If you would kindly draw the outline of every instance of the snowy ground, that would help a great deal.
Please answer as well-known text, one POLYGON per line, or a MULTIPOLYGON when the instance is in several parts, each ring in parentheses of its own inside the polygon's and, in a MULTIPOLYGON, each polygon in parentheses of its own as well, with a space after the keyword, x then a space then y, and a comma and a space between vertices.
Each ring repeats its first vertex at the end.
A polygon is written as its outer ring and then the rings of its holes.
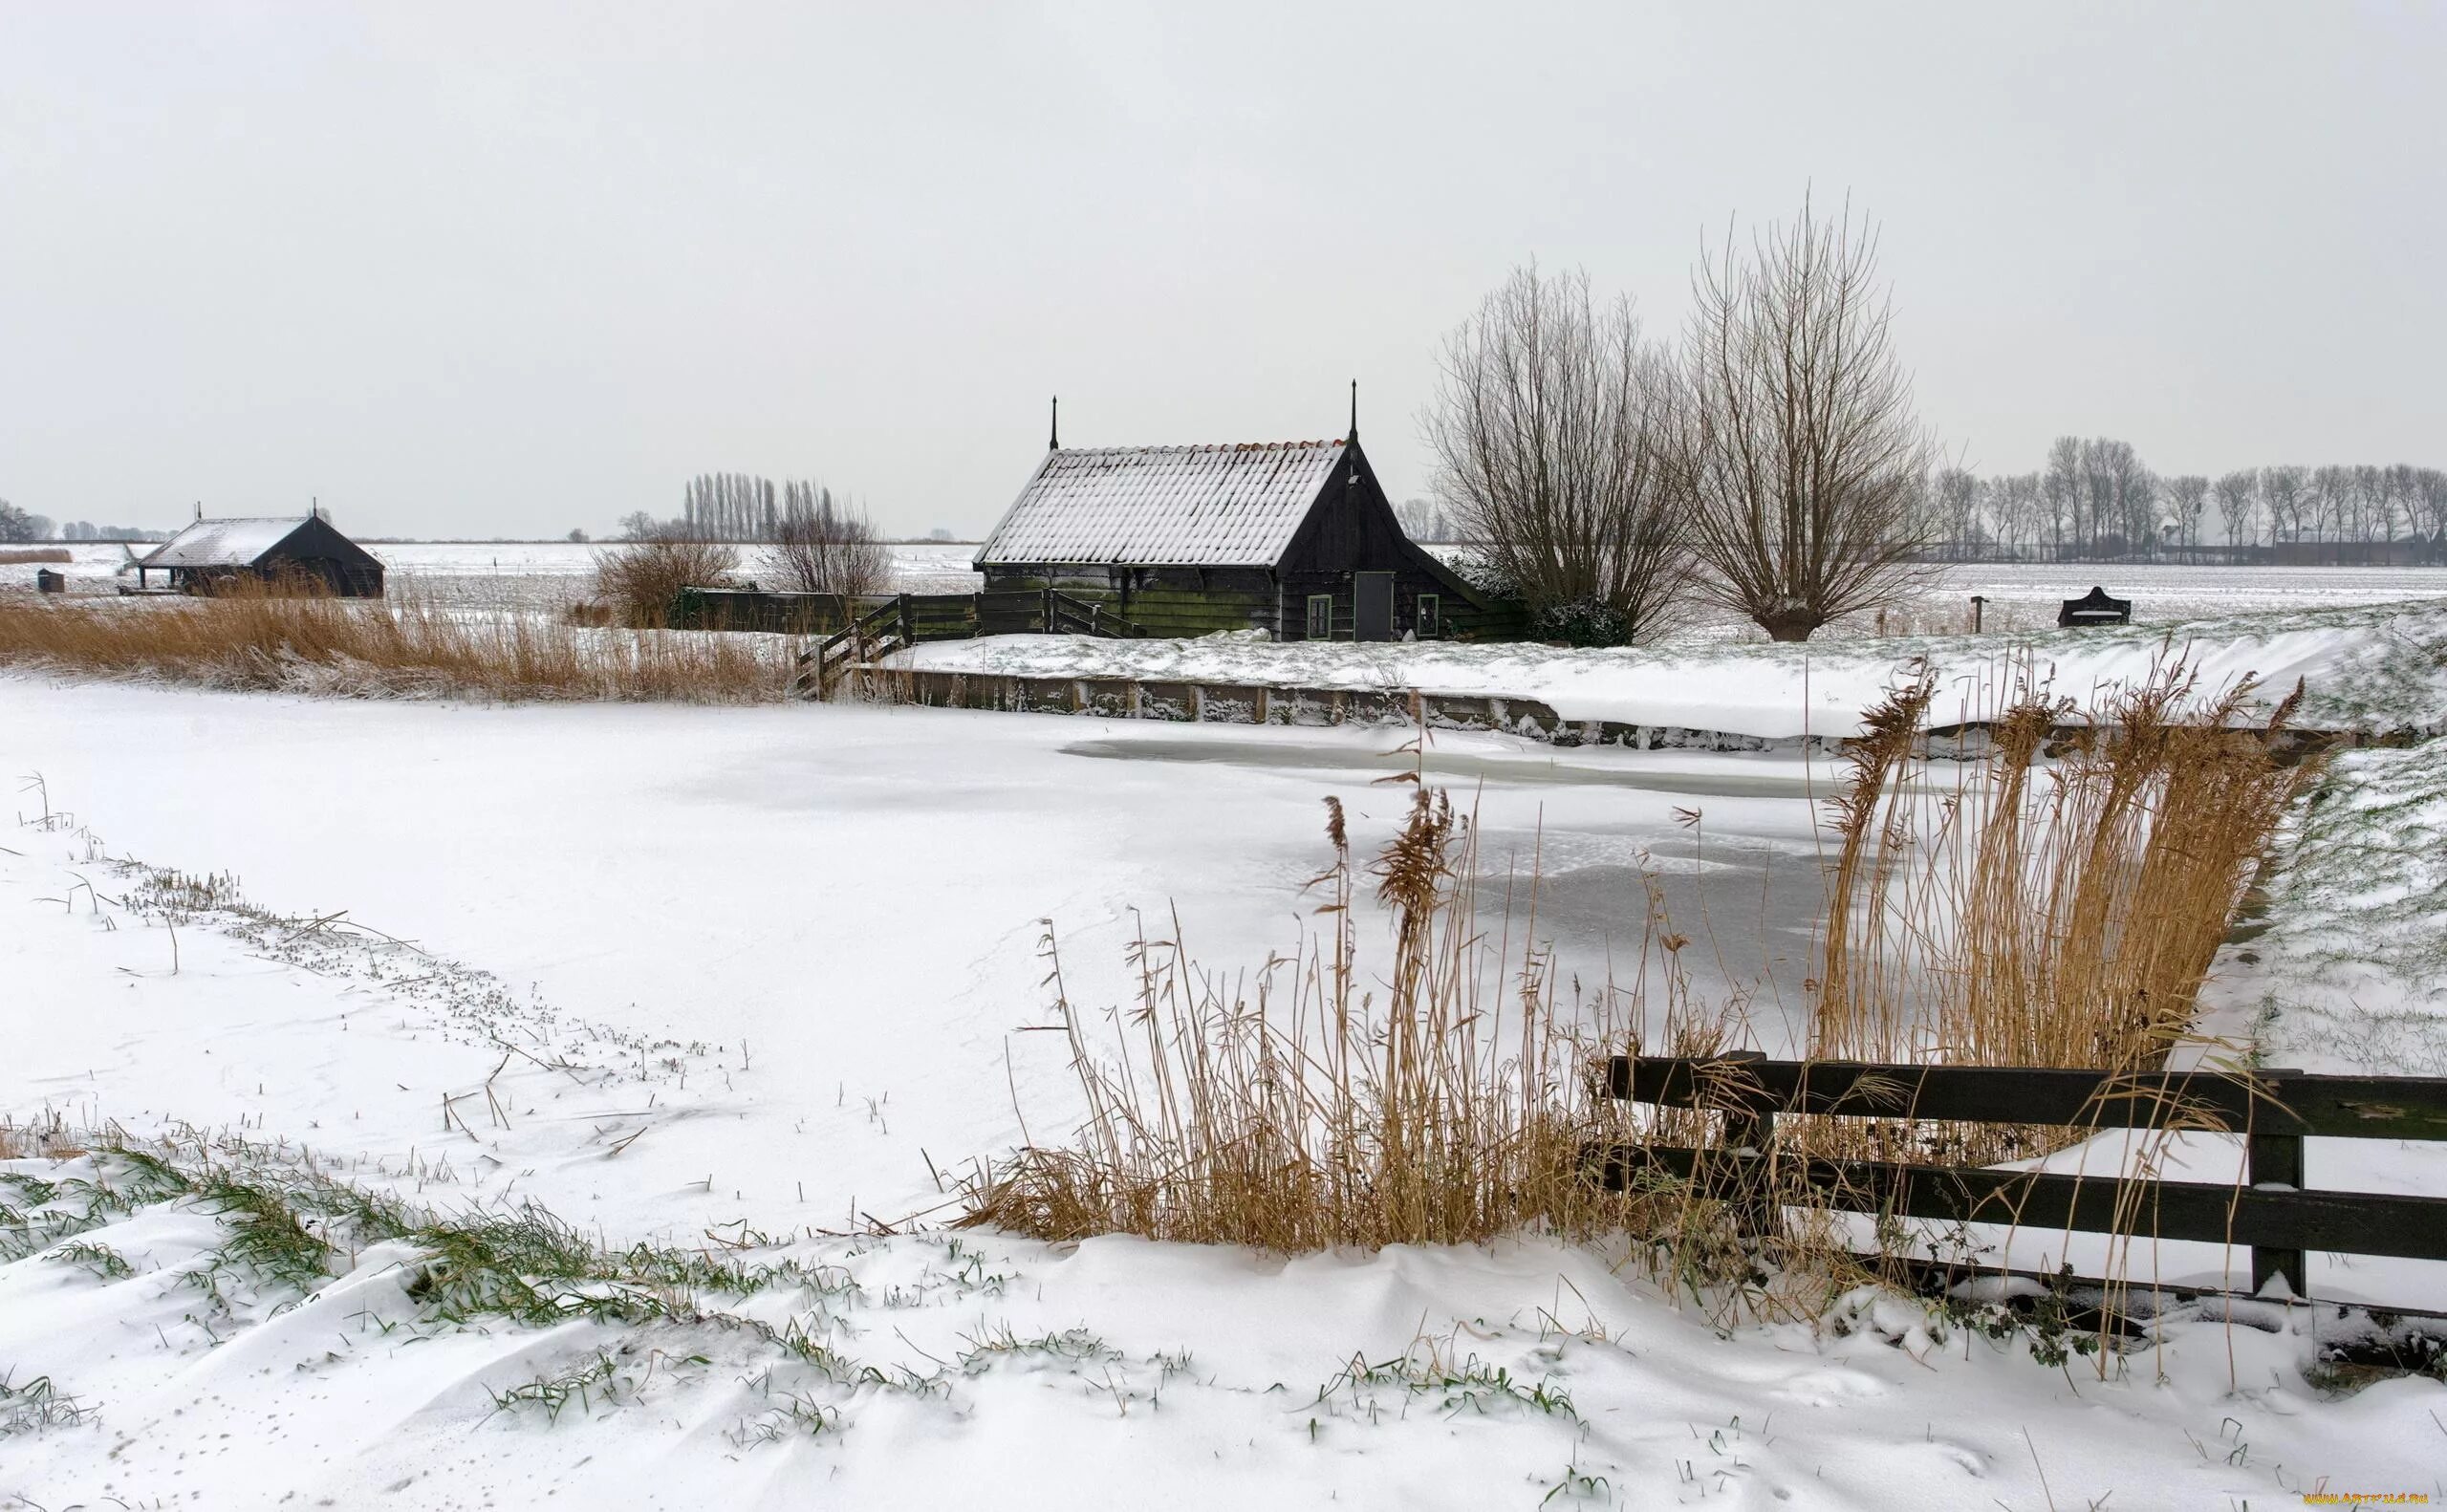
POLYGON ((2256 675, 2263 691, 2253 706, 2263 712, 2303 680, 2308 691, 2296 722, 2319 727, 2436 731, 2447 726, 2447 605, 2416 599, 2396 604, 2236 615, 2169 626, 1830 640, 1826 642, 1573 651, 1532 644, 1270 642, 1256 633, 1147 641, 1030 635, 928 643, 896 655, 895 663, 942 671, 1385 690, 1536 698, 1566 718, 1717 730, 1763 737, 1850 736, 1907 659, 1926 658, 1941 678, 1931 718, 1944 724, 1994 714, 2003 694, 2027 683, 2092 706, 2104 689, 2146 679, 2153 662, 2179 653, 2209 690, 2256 675))
MULTIPOLYGON (((891 1505, 1180 1505, 2004 1507, 2282 1505, 2308 1490, 2447 1493, 2447 1391, 2409 1378, 2330 1401, 2306 1382, 2302 1320, 2274 1331, 2196 1316, 2110 1372, 2041 1368, 2022 1346, 1914 1333, 1917 1309, 1861 1308, 1856 1332, 1758 1327, 1723 1340, 1604 1255, 1537 1242, 1282 1261, 1110 1239, 1060 1250, 991 1236, 825 1237, 942 1202, 934 1175, 1019 1137, 1012 1104, 1058 1106, 1068 1084, 1055 1039, 1014 1032, 1043 1018, 1039 918, 1051 918, 1078 1001, 1118 1002, 1133 909, 1177 904, 1194 950, 1214 965, 1249 965, 1300 938, 1299 885, 1323 860, 1319 797, 1344 796, 1363 848, 1384 835, 1402 795, 1367 780, 1402 765, 1386 732, 1185 727, 856 706, 491 708, 272 698, 0 678, 0 767, 43 776, 0 849, 0 962, 11 1007, 0 1111, 150 1132, 175 1121, 279 1149, 245 1158, 276 1167, 304 1146, 340 1177, 450 1211, 531 1198, 615 1246, 776 1240, 735 1258, 800 1269, 740 1296, 700 1291, 693 1322, 449 1326, 431 1314, 409 1245, 336 1255, 310 1301, 216 1257, 229 1231, 196 1201, 141 1201, 0 1271, 0 1504, 528 1506, 564 1496, 605 1507, 891 1505), (142 880, 111 858, 234 877, 252 905, 320 928, 201 908, 175 932, 116 901, 142 880), (41 1376, 86 1412, 36 1431, 22 1404, 41 1376), (584 1374, 589 1394, 562 1408, 500 1395, 584 1374), (777 1350, 750 1323, 823 1341, 821 1355, 777 1350)), ((1732 955, 1702 990, 1792 964, 1816 904, 1810 800, 1830 774, 1794 757, 1555 750, 1492 737, 1439 737, 1430 768, 1477 797, 1492 874, 1539 853, 1542 922, 1585 980, 1627 949, 1644 852, 1692 916, 1700 878, 1732 955), (1675 810, 1704 812, 1702 849, 1675 810)), ((2447 828, 2432 748, 2351 757, 2338 799, 2366 812, 2303 839, 2301 894, 2212 992, 2220 1017, 2321 1066, 2437 1052, 2435 942, 2447 937, 2428 836, 2447 828), (2319 956, 2381 902, 2399 944, 2347 961, 2319 956), (2384 1004, 2393 1040, 2310 1013, 2384 1004)), ((5 1169, 43 1179, 126 1174, 21 1160, 5 1169)))
MULTIPOLYGON (((617 543, 524 542, 379 543, 367 548, 386 565, 388 585, 394 597, 412 594, 461 608, 552 613, 590 594, 596 553, 617 543)), ((916 593, 973 593, 979 580, 968 565, 974 544, 889 546, 896 588, 916 593)), ((63 568, 71 594, 110 594, 121 581, 133 583, 134 573, 120 572, 130 557, 119 543, 45 543, 70 550, 75 560, 63 568)), ((0 564, 0 591, 32 588, 35 565, 0 564)), ((741 548, 743 576, 756 576, 755 547, 741 548)), ((153 549, 149 544, 134 543, 138 556, 153 549)))

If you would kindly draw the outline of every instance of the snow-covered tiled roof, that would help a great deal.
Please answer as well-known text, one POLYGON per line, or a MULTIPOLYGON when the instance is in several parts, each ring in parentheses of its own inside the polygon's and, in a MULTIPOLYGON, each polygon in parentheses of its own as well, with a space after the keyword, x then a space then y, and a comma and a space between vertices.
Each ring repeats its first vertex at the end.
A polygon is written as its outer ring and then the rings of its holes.
POLYGON ((142 559, 142 566, 189 568, 249 566, 307 523, 306 517, 241 518, 195 521, 142 559))
POLYGON ((1344 451, 1344 441, 1062 450, 1050 451, 975 556, 976 564, 1111 563, 1158 566, 1270 566, 1280 560, 1344 451))

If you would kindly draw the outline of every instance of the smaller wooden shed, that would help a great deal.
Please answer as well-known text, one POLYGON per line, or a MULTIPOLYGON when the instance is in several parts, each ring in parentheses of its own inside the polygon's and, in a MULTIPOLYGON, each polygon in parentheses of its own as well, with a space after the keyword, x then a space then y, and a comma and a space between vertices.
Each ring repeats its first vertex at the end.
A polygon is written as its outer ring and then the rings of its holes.
POLYGON ((249 580, 271 587, 292 586, 346 597, 380 597, 384 590, 383 563, 342 534, 317 512, 302 517, 200 519, 138 561, 139 588, 150 588, 149 572, 162 570, 170 589, 190 594, 209 594, 239 580, 249 580))

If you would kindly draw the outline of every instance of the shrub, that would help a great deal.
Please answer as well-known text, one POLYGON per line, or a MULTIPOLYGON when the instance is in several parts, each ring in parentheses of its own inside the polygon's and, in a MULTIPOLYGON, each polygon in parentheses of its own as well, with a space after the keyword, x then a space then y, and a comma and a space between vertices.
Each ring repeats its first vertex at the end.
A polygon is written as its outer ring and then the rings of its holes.
POLYGON ((595 552, 596 593, 617 622, 637 629, 667 628, 674 600, 682 587, 724 585, 740 565, 736 549, 728 545, 682 538, 675 535, 656 535, 595 552))
POLYGON ((774 524, 772 541, 759 556, 760 568, 786 592, 837 594, 850 598, 889 593, 892 575, 890 553, 877 539, 871 523, 861 514, 836 505, 827 491, 813 508, 781 516, 774 524))

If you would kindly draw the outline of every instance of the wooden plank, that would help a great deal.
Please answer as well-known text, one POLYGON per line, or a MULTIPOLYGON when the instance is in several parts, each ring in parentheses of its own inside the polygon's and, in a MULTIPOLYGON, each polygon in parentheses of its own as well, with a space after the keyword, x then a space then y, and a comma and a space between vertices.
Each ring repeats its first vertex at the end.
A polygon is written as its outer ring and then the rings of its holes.
POLYGON ((2115 1074, 2077 1069, 1775 1061, 1743 1063, 1738 1088, 1702 1061, 1616 1056, 1610 1063, 1610 1091, 1618 1099, 1673 1106, 1722 1106, 1730 1098, 1783 1112, 2093 1127, 2197 1127, 2315 1136, 2447 1140, 2447 1079, 2267 1072, 2247 1083, 2214 1071, 2115 1074))
MULTIPOLYGON (((2447 1199, 2327 1191, 2266 1190, 2213 1183, 2122 1181, 2111 1177, 1911 1165, 1895 1162, 1817 1159, 1799 1163, 1798 1178, 1836 1210, 2013 1225, 2027 1230, 2116 1233, 2286 1250, 2447 1260, 2447 1199)), ((1598 1176, 1609 1190, 1623 1190, 1636 1172, 1650 1168, 1729 1194, 1757 1190, 1759 1155, 1669 1147, 1647 1150, 1624 1148, 1601 1153, 1598 1176)))
MULTIPOLYGON (((2288 1133, 2272 1133, 2257 1127, 2246 1140, 2245 1182, 2254 1189, 2284 1188, 2300 1189, 2305 1185, 2304 1136, 2288 1133)), ((2251 1286, 2255 1294, 2262 1293, 2272 1279, 2284 1278, 2288 1295, 2306 1296, 2305 1255, 2300 1248, 2254 1247, 2251 1286)), ((2268 1074, 2278 1078, 2302 1074, 2289 1069, 2282 1070, 2271 1069, 2268 1074)))

